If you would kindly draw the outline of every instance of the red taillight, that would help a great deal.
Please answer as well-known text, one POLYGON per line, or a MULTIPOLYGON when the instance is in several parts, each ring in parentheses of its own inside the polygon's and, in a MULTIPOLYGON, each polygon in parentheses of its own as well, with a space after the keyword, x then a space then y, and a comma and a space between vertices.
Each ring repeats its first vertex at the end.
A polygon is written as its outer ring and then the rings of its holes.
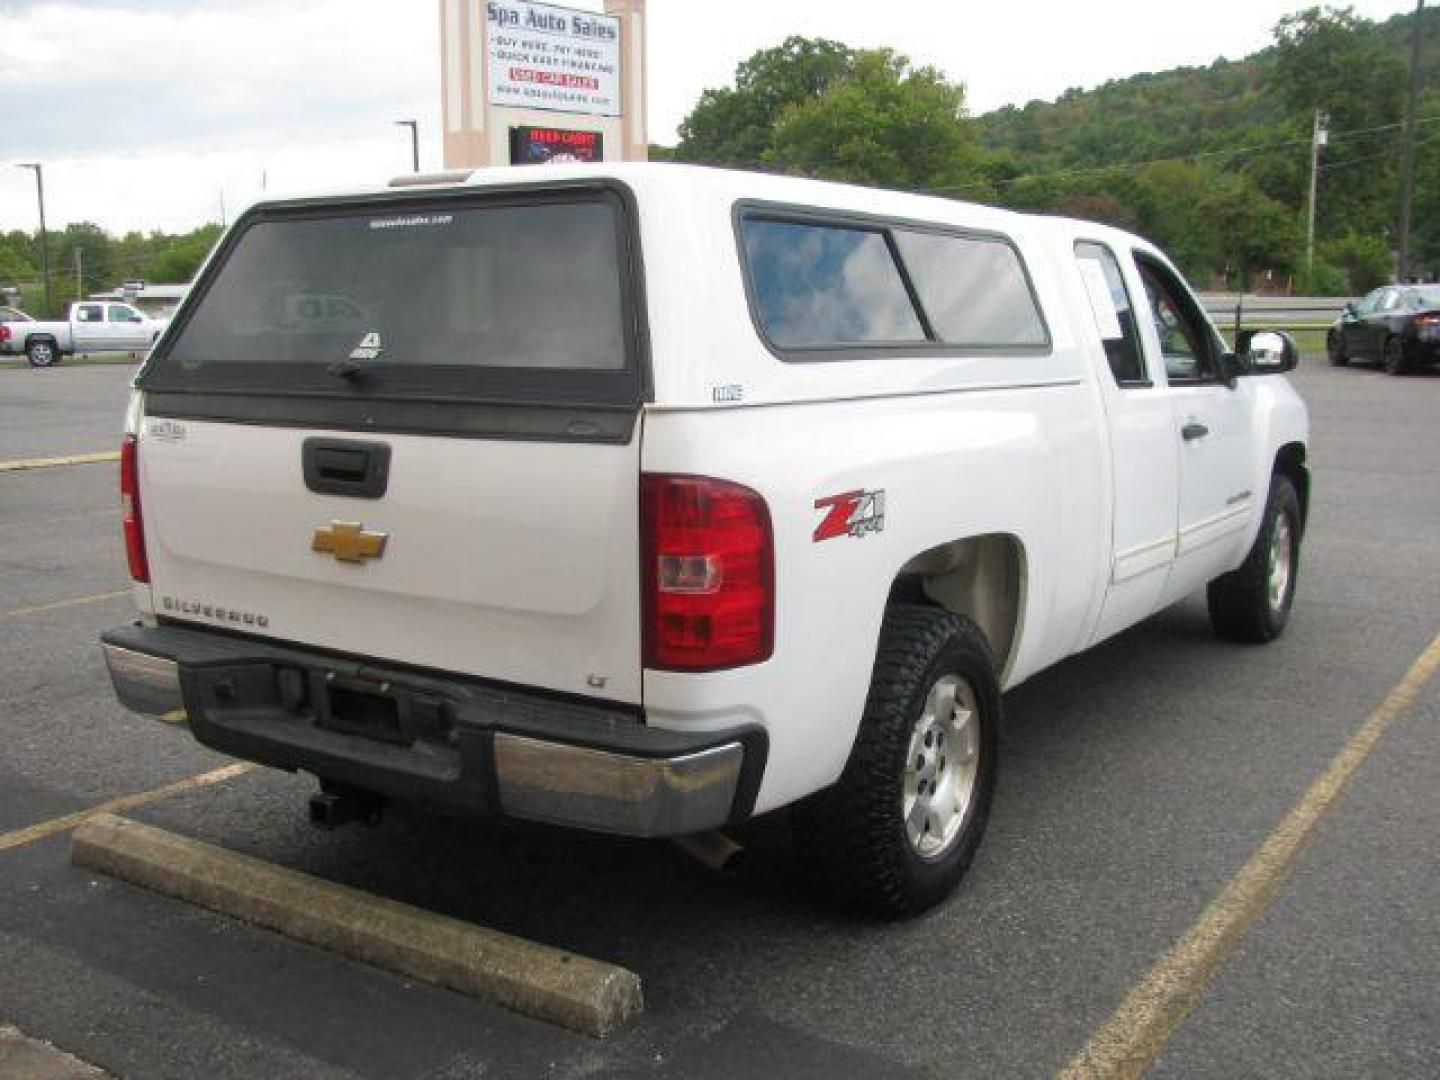
POLYGON ((122 512, 122 525, 130 574, 136 582, 148 583, 150 579, 145 545, 138 475, 138 441, 136 435, 126 435, 122 444, 120 458, 120 481, 122 512))
POLYGON ((738 484, 697 476, 645 474, 641 482, 641 522, 643 539, 642 588, 645 666, 665 670, 704 671, 736 667, 765 660, 773 651, 774 601, 773 538, 768 508, 759 493, 738 484))
POLYGON ((1440 313, 1427 313, 1415 316, 1413 320, 1416 325, 1423 326, 1435 326, 1440 325, 1440 313))
POLYGON ((11 332, 8 324, 0 323, 0 341, 10 340, 11 332))

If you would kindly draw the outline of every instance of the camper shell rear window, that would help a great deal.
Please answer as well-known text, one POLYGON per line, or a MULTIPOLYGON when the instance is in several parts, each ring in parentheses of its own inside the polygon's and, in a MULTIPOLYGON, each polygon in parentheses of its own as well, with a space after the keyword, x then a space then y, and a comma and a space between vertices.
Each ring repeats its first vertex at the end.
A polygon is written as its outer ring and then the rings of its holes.
MULTIPOLYGON (((342 420, 361 402, 399 416, 415 417, 417 404, 637 407, 645 392, 637 253, 628 196, 610 183, 598 185, 469 190, 452 194, 263 206, 243 220, 207 269, 179 323, 152 354, 136 384, 172 405, 184 395, 238 400, 305 398, 294 422, 315 423, 315 398, 331 401, 342 420)), ((272 400, 260 411, 267 422, 284 422, 284 409, 272 400)))

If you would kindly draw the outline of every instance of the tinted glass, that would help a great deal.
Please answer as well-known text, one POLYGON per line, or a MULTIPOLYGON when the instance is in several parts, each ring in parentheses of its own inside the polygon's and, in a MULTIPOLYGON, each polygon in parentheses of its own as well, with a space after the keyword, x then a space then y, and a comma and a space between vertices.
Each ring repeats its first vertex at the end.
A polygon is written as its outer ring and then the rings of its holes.
POLYGON ((75 320, 81 322, 100 322, 103 318, 103 308, 99 305, 83 305, 76 308, 75 313, 75 320))
POLYGON ((616 212, 607 201, 413 211, 367 210, 321 217, 261 221, 249 228, 228 255, 209 289, 158 365, 199 375, 212 366, 259 368, 277 364, 324 369, 343 362, 395 371, 453 368, 614 371, 626 364, 616 212))
POLYGON ((927 340, 883 233, 871 230, 804 223, 746 219, 742 227, 756 305, 765 334, 777 347, 796 348, 872 343, 922 343, 927 340))
POLYGON ((1003 241, 898 230, 894 234, 899 252, 939 341, 969 346, 1046 345, 1046 330, 1016 251, 1003 241))
POLYGON ((1109 249, 1099 244, 1084 242, 1076 245, 1076 253, 1112 373, 1117 383, 1122 385, 1146 382, 1147 378, 1134 310, 1117 260, 1109 249))
POLYGON ((1414 289, 1412 293, 1411 306, 1419 309, 1440 307, 1440 285, 1414 289))

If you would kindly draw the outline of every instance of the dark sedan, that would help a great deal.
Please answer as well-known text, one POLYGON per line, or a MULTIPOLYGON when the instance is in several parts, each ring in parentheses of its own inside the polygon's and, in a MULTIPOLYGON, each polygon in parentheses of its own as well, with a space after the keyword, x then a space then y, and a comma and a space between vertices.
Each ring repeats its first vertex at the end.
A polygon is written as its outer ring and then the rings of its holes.
POLYGON ((1350 303, 1327 334, 1327 351, 1332 364, 1343 365, 1353 360, 1381 363, 1387 372, 1397 375, 1440 360, 1440 284, 1387 286, 1374 290, 1359 301, 1350 303))

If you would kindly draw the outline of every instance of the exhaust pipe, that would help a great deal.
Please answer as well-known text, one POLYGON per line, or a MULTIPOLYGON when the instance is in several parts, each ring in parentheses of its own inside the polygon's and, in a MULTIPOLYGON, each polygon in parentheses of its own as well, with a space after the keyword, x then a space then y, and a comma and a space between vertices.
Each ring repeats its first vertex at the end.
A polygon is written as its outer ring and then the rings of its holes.
POLYGON ((745 860, 745 847, 718 830, 704 832, 674 837, 671 841, 684 852, 713 871, 725 873, 734 870, 745 860))

